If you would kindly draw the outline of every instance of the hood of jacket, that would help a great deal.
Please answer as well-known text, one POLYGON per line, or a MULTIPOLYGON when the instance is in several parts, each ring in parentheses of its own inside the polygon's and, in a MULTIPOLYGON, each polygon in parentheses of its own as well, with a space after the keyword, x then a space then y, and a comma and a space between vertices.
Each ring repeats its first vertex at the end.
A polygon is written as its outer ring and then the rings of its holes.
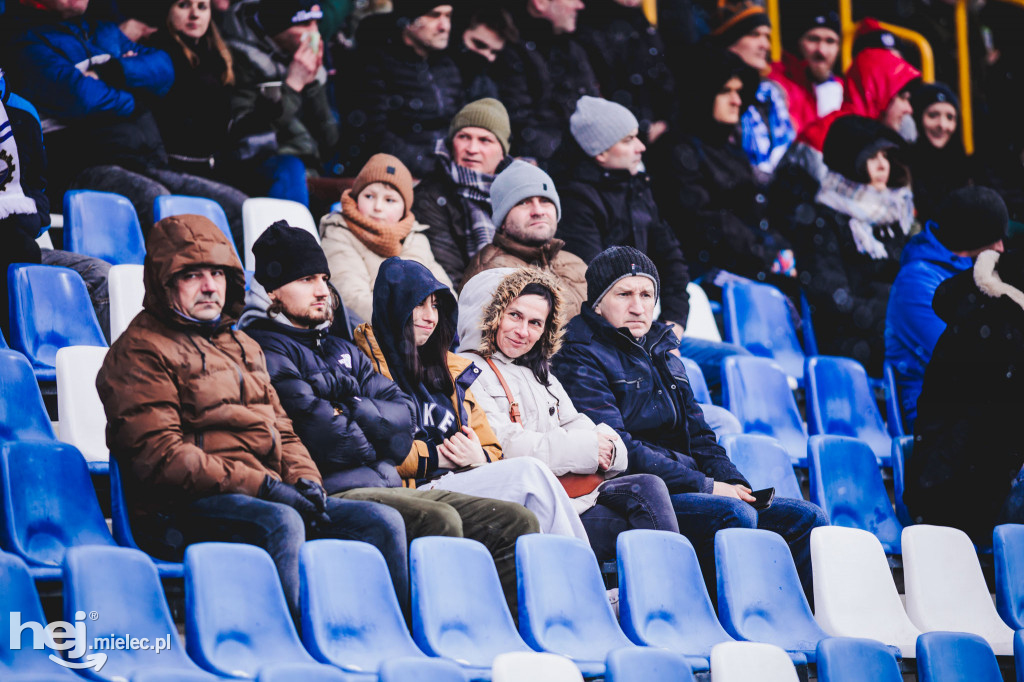
POLYGON ((938 227, 933 221, 928 221, 921 232, 910 239, 904 247, 901 258, 901 268, 916 262, 927 262, 955 272, 960 272, 972 268, 972 259, 965 256, 958 256, 941 243, 935 233, 938 227))
POLYGON ((954 276, 942 283, 936 291, 933 301, 933 308, 937 315, 951 327, 955 325, 962 328, 985 327, 991 334, 994 320, 1005 316, 1008 310, 1019 316, 1024 315, 1024 251, 1017 250, 1004 253, 988 250, 978 256, 972 269, 954 276))
POLYGON ((553 293, 554 301, 553 321, 537 341, 542 357, 549 361, 560 348, 565 324, 565 302, 561 292, 560 280, 552 274, 537 268, 525 268, 498 268, 481 272, 467 282, 459 299, 459 352, 476 352, 486 358, 499 352, 496 340, 497 330, 505 310, 527 285, 533 283, 542 285, 553 293))
POLYGON ((687 94, 687 103, 677 108, 676 116, 677 122, 673 128, 681 135, 692 135, 705 140, 722 142, 736 131, 738 125, 724 124, 713 119, 714 101, 725 84, 735 76, 743 82, 741 113, 753 103, 761 76, 732 52, 706 47, 694 60, 694 64, 701 64, 700 68, 691 69, 686 80, 680 88, 680 92, 687 94))
POLYGON ((851 113, 876 119, 885 111, 893 97, 921 75, 919 71, 907 62, 890 51, 882 48, 870 48, 862 51, 855 57, 846 77, 846 87, 842 109, 844 113, 851 113))
POLYGON ((143 304, 144 309, 164 322, 173 325, 203 327, 200 322, 191 322, 177 314, 171 306, 171 289, 173 277, 187 268, 205 265, 224 269, 227 285, 224 306, 217 328, 232 324, 242 312, 245 293, 245 281, 242 266, 228 238, 213 222, 202 216, 186 214, 166 218, 156 223, 150 232, 146 244, 147 251, 144 263, 144 276, 145 292, 143 304))

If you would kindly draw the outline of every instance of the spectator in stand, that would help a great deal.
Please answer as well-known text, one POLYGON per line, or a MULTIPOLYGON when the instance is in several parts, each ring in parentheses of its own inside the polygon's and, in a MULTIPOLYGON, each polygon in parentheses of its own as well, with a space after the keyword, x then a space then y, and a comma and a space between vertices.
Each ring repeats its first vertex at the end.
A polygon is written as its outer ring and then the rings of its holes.
POLYGON ((343 157, 350 172, 362 166, 374 152, 390 153, 402 160, 415 177, 422 177, 432 170, 435 145, 444 138, 447 125, 464 103, 463 82, 457 66, 447 51, 451 35, 452 3, 440 4, 433 0, 395 0, 390 25, 383 36, 375 36, 375 41, 365 40, 369 33, 361 30, 354 58, 359 67, 357 74, 340 74, 336 84, 343 113, 343 157))
POLYGON ((955 190, 970 185, 972 180, 972 163, 965 153, 959 127, 959 100, 949 87, 941 83, 922 84, 914 92, 911 100, 918 136, 908 151, 907 160, 911 175, 918 222, 923 224, 930 220, 936 220, 938 207, 955 190))
POLYGON ((512 18, 507 10, 495 4, 485 4, 475 7, 461 5, 455 16, 457 43, 452 53, 452 57, 459 69, 467 101, 499 97, 499 87, 495 79, 494 66, 498 56, 507 46, 518 41, 519 35, 512 18))
POLYGON ((329 103, 326 88, 326 71, 322 65, 324 47, 315 23, 323 15, 315 0, 259 0, 233 5, 224 18, 222 29, 232 53, 235 82, 231 104, 232 125, 240 128, 225 171, 243 178, 243 182, 268 186, 267 195, 309 204, 306 176, 318 173, 323 162, 333 154, 338 140, 338 125, 329 103))
POLYGON ((516 0, 515 21, 520 33, 519 43, 506 47, 496 62, 496 77, 500 90, 500 99, 508 109, 519 157, 531 159, 545 167, 559 148, 578 99, 584 95, 599 96, 599 87, 585 50, 573 37, 577 27, 577 15, 584 6, 583 0, 516 0))
POLYGON ((787 96, 788 110, 795 129, 798 133, 809 124, 839 109, 843 100, 843 80, 835 73, 841 45, 841 29, 838 15, 834 10, 823 7, 799 8, 785 23, 787 29, 786 36, 794 35, 797 39, 787 42, 787 50, 783 52, 782 61, 771 64, 771 78, 783 87, 787 96))
POLYGON ((764 77, 769 71, 772 28, 765 8, 754 0, 720 0, 714 25, 710 35, 710 44, 716 48, 727 49, 741 58, 745 64, 757 72, 759 77, 753 97, 743 111, 741 119, 742 147, 754 167, 767 181, 796 137, 787 106, 785 92, 779 84, 764 77))
POLYGON ((130 42, 114 23, 91 21, 82 17, 89 1, 44 0, 10 5, 4 19, 7 38, 4 46, 13 57, 7 61, 20 84, 17 89, 37 106, 43 115, 55 118, 65 129, 47 136, 48 167, 64 174, 57 188, 69 182, 70 188, 109 191, 127 196, 135 207, 145 232, 153 225, 153 203, 156 196, 170 194, 198 195, 213 199, 222 205, 234 230, 241 232, 241 205, 247 196, 229 186, 171 169, 149 104, 169 91, 174 78, 171 60, 165 52, 130 42))
POLYGON ((481 271, 496 268, 535 266, 552 273, 561 280, 567 314, 576 315, 586 297, 585 279, 586 263, 578 257, 564 250, 565 242, 555 237, 558 222, 562 215, 559 197, 553 181, 547 173, 531 164, 516 160, 496 177, 491 188, 492 218, 493 224, 499 226, 492 243, 487 245, 473 257, 463 276, 462 285, 481 271))
POLYGON ((674 105, 675 92, 672 74, 666 61, 664 43, 658 29, 650 24, 641 6, 641 0, 589 0, 579 16, 578 40, 586 49, 603 95, 608 99, 624 106, 635 114, 639 122, 640 135, 645 142, 653 142, 666 130, 674 105))
POLYGON ((885 344, 886 360, 894 366, 904 426, 908 432, 913 432, 921 386, 936 343, 946 326, 944 320, 937 315, 932 305, 935 292, 942 282, 957 274, 971 269, 978 254, 987 250, 1002 252, 1008 225, 1008 214, 1004 202, 994 190, 982 187, 965 187, 953 191, 942 205, 934 223, 929 221, 922 232, 911 238, 903 250, 900 269, 891 289, 886 313, 885 344))
POLYGON ((373 306, 373 292, 379 269, 385 259, 395 256, 424 264, 435 278, 449 288, 451 284, 444 270, 434 258, 425 232, 427 227, 419 223, 410 209, 413 201, 412 175, 398 158, 384 154, 375 154, 363 167, 350 190, 345 190, 341 197, 341 210, 324 216, 320 224, 323 250, 329 262, 331 282, 339 293, 345 306, 363 321, 370 320, 373 306))
POLYGON ((496 230, 491 217, 491 186, 496 175, 513 162, 509 155, 510 125, 508 114, 501 102, 495 99, 487 98, 466 104, 451 121, 447 138, 435 148, 435 168, 415 189, 413 211, 419 221, 428 226, 426 234, 435 258, 441 265, 455 287, 459 288, 470 261, 479 251, 493 240, 496 230))

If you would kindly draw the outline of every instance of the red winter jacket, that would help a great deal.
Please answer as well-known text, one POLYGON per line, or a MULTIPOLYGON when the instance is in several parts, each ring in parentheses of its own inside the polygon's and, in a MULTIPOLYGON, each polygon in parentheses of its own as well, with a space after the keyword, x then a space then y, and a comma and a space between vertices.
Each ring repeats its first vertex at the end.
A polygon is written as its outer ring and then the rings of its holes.
MULTIPOLYGON (((807 76, 807 62, 788 52, 783 52, 782 61, 772 63, 769 77, 781 85, 786 92, 790 116, 794 126, 798 133, 802 131, 808 126, 821 118, 818 114, 818 106, 815 85, 807 76)), ((844 79, 833 76, 837 81, 845 87, 844 79)))

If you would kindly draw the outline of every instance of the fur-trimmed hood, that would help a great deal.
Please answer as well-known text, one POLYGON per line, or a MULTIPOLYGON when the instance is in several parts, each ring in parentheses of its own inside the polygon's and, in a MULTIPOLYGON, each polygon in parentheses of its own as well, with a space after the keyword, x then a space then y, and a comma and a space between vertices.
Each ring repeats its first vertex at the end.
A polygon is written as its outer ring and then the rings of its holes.
POLYGON ((550 290, 554 297, 554 308, 553 323, 545 331, 538 341, 543 358, 549 360, 555 355, 561 346, 565 323, 565 303, 559 278, 552 274, 534 267, 516 269, 510 268, 497 268, 483 271, 466 282, 459 300, 459 312, 458 331, 460 340, 459 353, 474 352, 486 358, 497 353, 496 335, 500 320, 505 310, 529 283, 537 283, 550 290))
POLYGON ((949 325, 991 324, 994 318, 1006 315, 1024 315, 1024 251, 1015 250, 1002 253, 987 249, 977 257, 973 269, 950 278, 941 284, 937 290, 933 302, 933 308, 938 316, 949 325), (997 308, 1003 312, 999 314, 992 312, 997 308))

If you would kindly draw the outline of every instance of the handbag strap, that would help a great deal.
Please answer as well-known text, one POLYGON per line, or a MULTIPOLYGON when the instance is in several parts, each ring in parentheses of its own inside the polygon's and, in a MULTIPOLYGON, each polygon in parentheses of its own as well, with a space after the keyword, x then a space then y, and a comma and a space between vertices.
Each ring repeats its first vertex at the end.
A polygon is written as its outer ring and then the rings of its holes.
POLYGON ((498 379, 508 401, 510 405, 509 410, 509 418, 514 423, 521 424, 522 420, 518 402, 514 400, 511 392, 501 373, 491 358, 487 357, 485 360, 498 379))

